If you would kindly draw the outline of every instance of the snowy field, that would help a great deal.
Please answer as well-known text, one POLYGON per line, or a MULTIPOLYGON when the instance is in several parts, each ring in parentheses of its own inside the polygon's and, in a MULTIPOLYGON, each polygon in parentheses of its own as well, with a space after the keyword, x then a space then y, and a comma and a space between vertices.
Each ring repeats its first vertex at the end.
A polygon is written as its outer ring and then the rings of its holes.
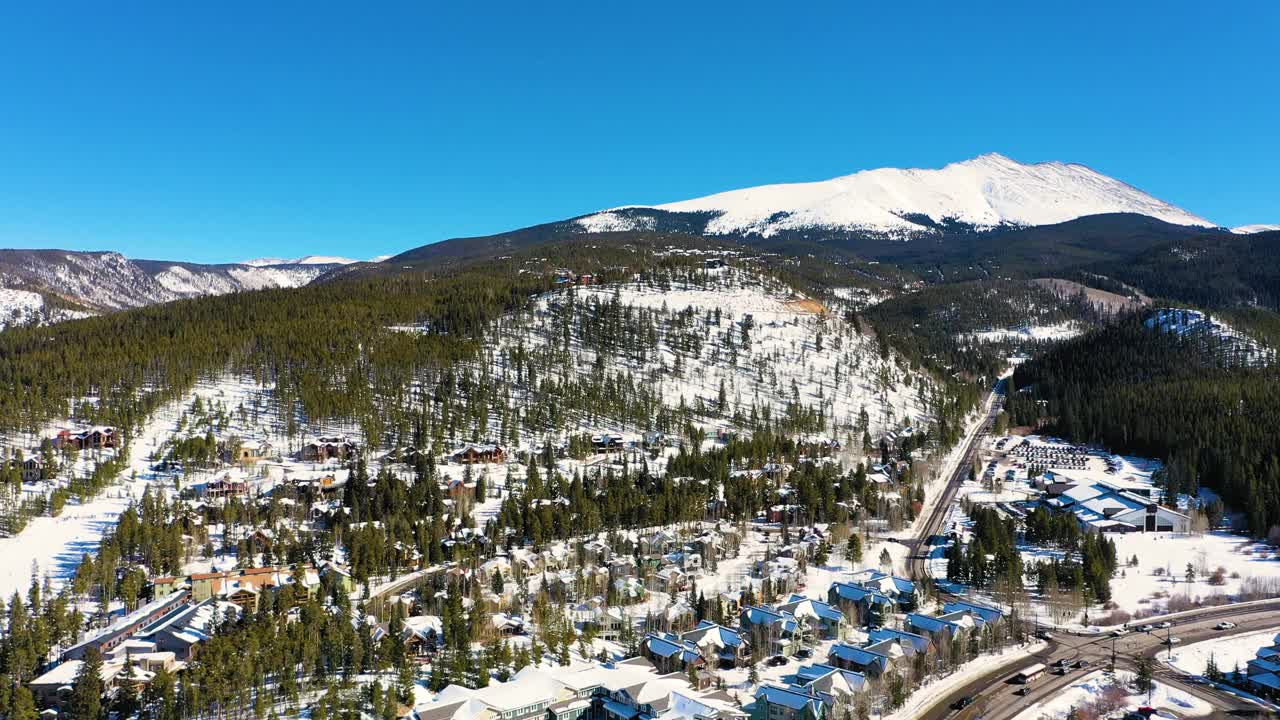
POLYGON ((1082 324, 1075 322, 1064 322, 1050 325, 995 329, 962 335, 959 339, 980 343, 987 343, 1009 341, 1055 341, 1069 339, 1083 333, 1085 328, 1082 324))
MULTIPOLYGON (((1119 568, 1110 585, 1116 607, 1137 617, 1166 612, 1171 604, 1178 605, 1238 595, 1251 578, 1280 579, 1280 557, 1269 545, 1224 531, 1196 533, 1120 533, 1107 535, 1116 542, 1119 568), (1187 582, 1188 564, 1194 572, 1194 580, 1187 582)), ((1026 458, 1009 451, 1020 443, 1027 447, 1066 447, 1060 439, 1032 435, 1021 438, 1014 436, 990 437, 983 446, 983 467, 990 461, 997 463, 989 481, 980 476, 963 484, 943 530, 967 534, 972 522, 960 507, 959 500, 988 505, 1034 500, 1042 494, 1027 480, 1026 458)), ((1112 455, 1095 449, 1083 457, 1083 466, 1051 469, 1061 480, 1122 482, 1139 488, 1152 488, 1152 476, 1161 463, 1150 459, 1112 455)), ((1023 544, 1021 548, 1025 567, 1064 556, 1058 550, 1023 544)), ((1033 598, 1030 609, 1046 619, 1056 616, 1046 599, 1039 597, 1029 582, 1028 595, 1033 598)), ((946 578, 944 547, 934 548, 928 570, 936 578, 946 578)), ((1181 495, 1174 504, 1186 514, 1194 500, 1181 495)), ((1071 627, 1084 627, 1079 616, 1069 620, 1059 617, 1060 624, 1071 627)), ((1091 619, 1109 613, 1098 605, 1089 610, 1091 619)), ((1213 495, 1204 490, 1205 499, 1213 495)))
POLYGON ((1061 691, 1048 702, 1033 704, 1017 716, 1015 720, 1064 720, 1073 709, 1109 696, 1123 709, 1134 710, 1139 706, 1148 706, 1172 712, 1175 717, 1197 717, 1210 715, 1214 708, 1205 701, 1157 682, 1150 695, 1136 693, 1131 686, 1132 674, 1123 672, 1116 673, 1123 684, 1118 686, 1112 684, 1103 671, 1097 671, 1084 677, 1061 691))
POLYGON ((1244 669, 1248 661, 1254 659, 1258 649, 1271 646, 1277 639, 1277 635, 1280 631, 1280 623, 1269 630, 1204 641, 1180 647, 1167 659, 1167 663, 1182 672, 1192 675, 1203 675, 1211 656, 1222 672, 1229 672, 1238 667, 1244 669))

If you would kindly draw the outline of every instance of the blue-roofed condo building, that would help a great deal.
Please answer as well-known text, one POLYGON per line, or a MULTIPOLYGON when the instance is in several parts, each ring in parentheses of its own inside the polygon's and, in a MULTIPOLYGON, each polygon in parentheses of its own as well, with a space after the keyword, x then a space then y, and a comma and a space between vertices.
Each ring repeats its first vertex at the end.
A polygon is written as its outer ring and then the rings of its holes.
POLYGON ((833 645, 828 655, 828 664, 838 668, 857 672, 869 678, 877 678, 887 672, 894 667, 894 658, 879 649, 862 648, 842 643, 833 645))
POLYGON ((825 720, 828 709, 827 702, 820 696, 797 687, 785 687, 774 685, 764 685, 757 690, 752 708, 752 720, 825 720))
POLYGON ((835 582, 828 590, 828 603, 841 610, 850 623, 858 626, 882 624, 885 617, 893 612, 895 601, 890 597, 873 589, 848 582, 835 582))
POLYGON ((687 643, 691 643, 699 649, 704 658, 714 658, 720 668, 742 667, 751 663, 751 644, 738 630, 725 627, 703 619, 695 629, 681 634, 681 640, 687 643))
POLYGON ((818 640, 838 640, 844 638, 847 623, 843 612, 838 608, 826 602, 793 594, 788 600, 778 606, 778 610, 792 615, 800 625, 802 640, 806 643, 812 643, 818 640))
POLYGON ((675 635, 651 633, 642 640, 640 650, 641 656, 649 660, 660 673, 686 672, 690 665, 701 668, 706 664, 698 646, 675 635))
POLYGON ((760 606, 747 606, 740 612, 740 631, 758 651, 766 654, 788 657, 794 655, 800 640, 799 623, 791 614, 760 606))

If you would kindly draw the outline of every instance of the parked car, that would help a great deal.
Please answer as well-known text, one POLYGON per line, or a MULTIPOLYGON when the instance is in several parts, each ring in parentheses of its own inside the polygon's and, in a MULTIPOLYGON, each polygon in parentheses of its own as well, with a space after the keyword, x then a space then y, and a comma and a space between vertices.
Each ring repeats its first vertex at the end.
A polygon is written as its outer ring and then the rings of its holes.
POLYGON ((1166 629, 1172 627, 1172 623, 1168 621, 1162 621, 1156 625, 1157 628, 1162 629, 1166 629))
POLYGON ((789 661, 784 656, 776 655, 771 657, 766 661, 768 666, 775 667, 779 666, 784 665, 789 661))
POLYGON ((1154 626, 1150 624, 1144 624, 1138 629, 1142 632, 1151 632, 1154 628, 1154 626))
POLYGON ((1117 628, 1112 631, 1111 635, 1117 637, 1123 636, 1129 633, 1129 629, 1121 627, 1123 628, 1117 628))
POLYGON ((1081 669, 1085 668, 1089 666, 1089 661, 1085 659, 1081 659, 1076 662, 1076 667, 1081 669))

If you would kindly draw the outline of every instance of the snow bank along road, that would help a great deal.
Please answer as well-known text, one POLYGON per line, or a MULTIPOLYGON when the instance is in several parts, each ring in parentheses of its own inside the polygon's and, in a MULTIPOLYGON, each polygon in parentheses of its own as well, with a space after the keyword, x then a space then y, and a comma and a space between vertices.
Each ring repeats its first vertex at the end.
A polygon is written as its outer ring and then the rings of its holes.
MULTIPOLYGON (((1257 632, 1275 626, 1280 608, 1280 599, 1241 606, 1225 605, 1183 614, 1172 628, 1151 633, 1133 632, 1124 636, 1055 634, 1045 650, 1023 659, 1005 664, 942 697, 917 717, 926 720, 939 720, 953 716, 955 720, 1010 720, 1032 705, 1044 702, 1078 680, 1083 674, 1110 664, 1114 647, 1117 667, 1133 669, 1135 657, 1144 656, 1160 659, 1165 655, 1166 632, 1188 644, 1237 634, 1257 632), (1027 687, 1008 681, 1017 671, 1039 662, 1051 666, 1059 660, 1090 662, 1091 670, 1074 669, 1062 676, 1048 674, 1027 687), (976 702, 958 713, 951 706, 962 697, 974 697, 976 702), (1215 624, 1229 618, 1238 627, 1228 633, 1216 630, 1215 624), (1014 694, 1025 687, 1027 695, 1014 694)), ((1251 715, 1262 709, 1253 702, 1191 681, 1180 672, 1157 662, 1155 675, 1161 683, 1207 701, 1219 710, 1242 715, 1251 715)))

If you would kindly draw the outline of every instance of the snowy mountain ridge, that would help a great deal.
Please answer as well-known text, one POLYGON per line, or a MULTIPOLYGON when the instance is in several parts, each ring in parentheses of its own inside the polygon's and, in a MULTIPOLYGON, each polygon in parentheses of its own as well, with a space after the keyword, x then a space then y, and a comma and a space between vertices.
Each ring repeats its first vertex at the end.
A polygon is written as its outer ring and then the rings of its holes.
POLYGON ((651 206, 625 206, 580 217, 573 222, 586 231, 643 230, 650 219, 618 211, 644 209, 681 213, 708 213, 714 215, 705 228, 708 234, 756 234, 767 237, 780 231, 816 228, 861 231, 902 238, 939 232, 936 225, 958 223, 979 229, 1055 224, 1090 215, 1117 213, 1141 214, 1179 225, 1212 228, 1215 224, 1083 165, 1059 162, 1021 163, 994 152, 938 169, 884 169, 867 170, 825 181, 769 185, 729 191, 694 199, 651 206))
POLYGON ((1254 224, 1231 228, 1232 233, 1245 235, 1258 233, 1280 231, 1280 224, 1254 224))
MULTIPOLYGON (((337 256, 308 255, 294 259, 270 258, 258 258, 241 262, 237 264, 253 267, 261 267, 285 265, 346 265, 361 262, 354 259, 337 256)), ((377 258, 370 261, 377 262, 377 258)))
POLYGON ((171 261, 134 260, 115 252, 87 252, 52 250, 0 250, 0 326, 30 322, 47 322, 206 295, 218 295, 241 291, 303 286, 340 265, 313 257, 310 262, 294 262, 255 266, 242 264, 208 265, 171 261))

